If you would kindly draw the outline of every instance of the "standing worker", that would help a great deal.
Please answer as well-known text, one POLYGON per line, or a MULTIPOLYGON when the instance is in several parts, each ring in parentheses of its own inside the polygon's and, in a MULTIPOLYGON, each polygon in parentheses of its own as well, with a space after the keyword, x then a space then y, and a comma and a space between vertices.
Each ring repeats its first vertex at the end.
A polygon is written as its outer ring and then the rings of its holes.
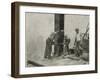
POLYGON ((79 29, 77 28, 76 27, 75 32, 76 32, 74 46, 75 44, 75 55, 79 57, 81 53, 80 52, 80 38, 79 29))

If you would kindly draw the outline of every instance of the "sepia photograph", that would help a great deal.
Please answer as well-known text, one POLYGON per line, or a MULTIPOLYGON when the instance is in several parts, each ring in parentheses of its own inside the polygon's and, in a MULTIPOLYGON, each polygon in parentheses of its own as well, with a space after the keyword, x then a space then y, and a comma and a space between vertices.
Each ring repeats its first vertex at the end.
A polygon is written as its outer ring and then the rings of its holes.
POLYGON ((16 78, 23 77, 35 77, 46 76, 67 75, 78 74, 93 73, 97 73, 97 29, 97 7, 95 6, 89 6, 73 5, 53 4, 36 3, 20 2, 15 2, 13 3, 12 4, 12 30, 11 28, 12 34, 11 32, 12 38, 12 53, 11 60, 12 66, 11 70, 12 74, 11 73, 12 77, 18 77, 16 78))
POLYGON ((58 14, 40 13, 26 12, 25 15, 25 22, 26 20, 25 27, 25 51, 26 67, 44 66, 60 66, 77 65, 88 65, 89 63, 89 21, 89 15, 75 14, 58 14))

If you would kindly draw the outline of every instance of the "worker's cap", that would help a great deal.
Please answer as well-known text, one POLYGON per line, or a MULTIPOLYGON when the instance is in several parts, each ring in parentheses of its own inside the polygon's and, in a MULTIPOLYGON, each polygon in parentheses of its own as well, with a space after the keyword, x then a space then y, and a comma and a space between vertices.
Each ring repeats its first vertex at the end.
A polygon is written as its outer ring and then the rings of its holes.
POLYGON ((79 28, 76 28, 75 31, 79 31, 79 28))

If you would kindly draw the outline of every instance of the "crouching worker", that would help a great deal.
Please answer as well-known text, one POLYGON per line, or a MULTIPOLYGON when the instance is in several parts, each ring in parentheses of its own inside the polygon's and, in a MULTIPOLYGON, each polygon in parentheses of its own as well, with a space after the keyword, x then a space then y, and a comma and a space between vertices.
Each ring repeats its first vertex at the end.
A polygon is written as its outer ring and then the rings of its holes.
POLYGON ((64 47, 63 56, 69 55, 69 47, 70 39, 66 36, 68 35, 64 36, 64 47))

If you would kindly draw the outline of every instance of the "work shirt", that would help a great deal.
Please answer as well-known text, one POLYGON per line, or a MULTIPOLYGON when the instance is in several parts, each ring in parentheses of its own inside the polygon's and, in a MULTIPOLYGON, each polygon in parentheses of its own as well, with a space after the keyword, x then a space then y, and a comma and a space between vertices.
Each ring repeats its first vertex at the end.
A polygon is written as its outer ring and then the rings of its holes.
POLYGON ((80 41, 80 34, 78 34, 80 33, 76 34, 75 39, 77 40, 75 41, 80 41))

